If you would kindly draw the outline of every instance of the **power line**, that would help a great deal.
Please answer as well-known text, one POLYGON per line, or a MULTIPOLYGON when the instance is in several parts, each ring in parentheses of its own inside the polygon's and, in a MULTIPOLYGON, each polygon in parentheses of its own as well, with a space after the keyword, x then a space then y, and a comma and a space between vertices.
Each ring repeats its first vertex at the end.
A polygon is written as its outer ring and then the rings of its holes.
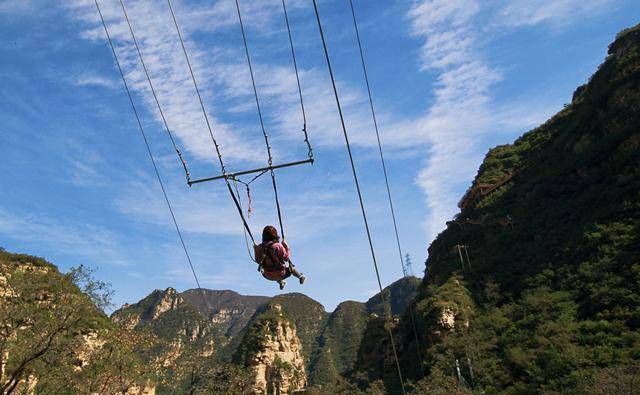
MULTIPOLYGON (((382 166, 385 182, 388 200, 392 217, 395 235, 400 263, 403 270, 404 277, 407 276, 404 266, 403 256, 396 217, 393 202, 387 170, 382 147, 376 113, 372 97, 369 79, 360 36, 353 1, 349 0, 352 16, 355 31, 358 45, 360 58, 366 85, 370 107, 372 115, 378 147, 379 155, 382 166)), ((421 368, 423 361, 422 359, 415 317, 412 304, 409 304, 409 306, 416 345, 417 353, 421 368)))
MULTIPOLYGON (((325 57, 333 89, 342 129, 353 175, 366 232, 372 257, 375 272, 383 305, 386 303, 376 258, 375 252, 369 227, 366 212, 360 187, 346 127, 333 72, 326 42, 324 35, 318 10, 316 0, 313 0, 314 10, 323 47, 325 57)), ((402 375, 401 369, 393 335, 390 328, 385 326, 389 335, 399 378, 403 394, 405 394, 404 381, 402 375)))
POLYGON ((178 235, 187 260, 195 280, 198 288, 204 296, 201 286, 183 237, 178 224, 176 218, 161 177, 148 140, 141 121, 130 90, 116 52, 115 48, 99 5, 98 0, 94 0, 98 12, 111 50, 113 55, 126 92, 142 136, 148 154, 154 169, 158 182, 160 185, 164 198, 171 215, 176 231, 178 235))

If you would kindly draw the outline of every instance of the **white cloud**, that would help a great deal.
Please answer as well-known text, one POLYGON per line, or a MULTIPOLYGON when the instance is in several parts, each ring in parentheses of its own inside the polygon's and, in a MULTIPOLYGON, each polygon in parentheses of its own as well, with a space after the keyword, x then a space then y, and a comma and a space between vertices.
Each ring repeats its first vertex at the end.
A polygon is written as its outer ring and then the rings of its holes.
MULTIPOLYGON (((169 196, 182 232, 198 235, 221 236, 230 235, 239 236, 243 235, 242 223, 226 189, 195 186, 187 190, 179 187, 173 188, 169 185, 180 185, 176 183, 167 183, 169 196)), ((344 207, 343 198, 345 192, 334 185, 316 185, 309 191, 297 191, 289 189, 287 195, 280 197, 287 200, 285 220, 288 233, 299 235, 299 239, 314 238, 329 230, 334 231, 356 220, 352 211, 344 207), (313 236, 307 232, 311 225, 314 229, 313 236)), ((131 181, 125 189, 129 192, 118 197, 114 204, 118 211, 144 222, 165 227, 174 227, 167 212, 166 204, 158 190, 155 179, 148 178, 141 181, 131 181)), ((269 182, 261 186, 257 184, 252 186, 253 214, 248 218, 255 236, 259 236, 260 228, 266 224, 275 222, 275 209, 269 182)), ((246 191, 243 186, 238 185, 245 215, 247 215, 247 202, 246 191)))
POLYGON ((429 144, 428 158, 417 178, 417 183, 425 193, 427 206, 429 211, 426 223, 428 236, 433 237, 443 228, 445 221, 457 212, 456 206, 459 190, 465 187, 472 177, 481 158, 477 145, 478 135, 486 133, 494 120, 490 107, 491 99, 490 90, 501 78, 500 72, 487 64, 479 50, 473 22, 480 10, 480 3, 473 1, 434 0, 416 3, 409 13, 411 20, 412 34, 425 39, 420 54, 423 70, 433 70, 438 74, 434 92, 435 102, 418 124, 429 144))
POLYGON ((617 2, 616 0, 556 0, 552 1, 544 0, 528 0, 524 1, 516 1, 510 2, 500 9, 495 18, 495 24, 511 27, 524 27, 538 25, 543 23, 558 27, 566 26, 573 23, 577 20, 605 10, 617 2))
MULTIPOLYGON (((174 6, 184 34, 191 61, 213 125, 214 134, 221 144, 224 158, 229 162, 263 163, 266 155, 259 130, 249 74, 240 39, 229 43, 228 35, 239 36, 236 11, 233 2, 218 1, 201 7, 190 6, 178 1, 174 6), (203 45, 204 39, 196 40, 194 36, 207 34, 212 32, 222 32, 227 35, 208 37, 207 46, 203 45), (243 118, 236 121, 221 122, 225 115, 243 118)), ((176 34, 167 7, 143 1, 127 1, 127 10, 169 125, 186 149, 188 162, 190 154, 199 160, 211 161, 215 155, 176 34)), ((302 124, 295 77, 290 59, 286 56, 278 59, 259 57, 253 52, 253 60, 258 90, 269 134, 274 146, 274 155, 280 160, 303 157, 306 152, 301 144, 293 151, 289 147, 302 141, 302 124), (280 149, 280 142, 286 142, 287 149, 280 149)), ((313 142, 320 147, 340 147, 343 141, 336 139, 339 122, 330 83, 323 64, 321 69, 300 67, 300 76, 308 114, 308 128, 313 142)), ((160 122, 160 118, 117 2, 102 0, 101 6, 131 87, 144 98, 145 107, 160 122)), ((369 147, 375 147, 375 139, 371 132, 370 114, 361 90, 339 81, 341 100, 348 116, 349 128, 353 144, 369 147)), ((276 32, 283 35, 280 2, 245 1, 241 4, 250 42, 272 36, 276 32)), ((86 0, 77 0, 69 5, 76 18, 88 24, 82 37, 93 40, 105 41, 93 2, 86 0)), ((384 142, 404 147, 412 145, 398 134, 390 134, 384 142)), ((289 8, 302 7, 305 2, 290 2, 289 8)), ((381 123, 388 117, 381 108, 380 113, 381 123)), ((281 36, 283 49, 287 45, 286 38, 281 36)))
MULTIPOLYGON (((199 160, 213 161, 215 153, 178 38, 166 4, 146 1, 129 1, 126 6, 129 16, 162 108, 167 118, 169 127, 176 135, 187 153, 199 160)), ((177 3, 175 8, 179 20, 184 19, 184 15, 201 15, 180 26, 188 26, 184 32, 187 47, 192 65, 211 121, 214 134, 222 146, 226 158, 232 160, 255 161, 255 149, 243 139, 243 130, 221 121, 217 110, 210 103, 220 102, 219 85, 216 74, 211 70, 220 67, 221 61, 217 56, 222 49, 216 47, 210 48, 202 47, 190 38, 190 34, 202 33, 215 27, 229 26, 233 22, 225 8, 215 7, 190 8, 177 3)), ((159 123, 161 119, 140 63, 121 9, 116 2, 102 0, 100 4, 106 21, 128 81, 134 92, 142 96, 147 109, 159 123)), ((76 18, 88 24, 82 36, 87 39, 105 41, 94 3, 82 0, 68 5, 76 18)), ((262 14, 261 8, 255 12, 262 14)))

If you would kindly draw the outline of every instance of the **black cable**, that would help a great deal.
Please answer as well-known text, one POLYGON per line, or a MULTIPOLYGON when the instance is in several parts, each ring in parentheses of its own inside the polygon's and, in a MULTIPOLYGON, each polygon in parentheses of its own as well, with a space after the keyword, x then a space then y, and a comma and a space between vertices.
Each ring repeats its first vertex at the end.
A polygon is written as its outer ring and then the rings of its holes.
POLYGON ((101 10, 99 5, 98 0, 94 0, 107 38, 128 97, 134 113, 140 131, 144 141, 147 152, 151 161, 158 181, 178 235, 183 249, 198 288, 203 296, 204 295, 198 278, 178 224, 166 191, 147 138, 131 93, 129 88, 122 68, 117 55, 115 48, 108 30, 101 10))
POLYGON ((242 35, 243 42, 253 89, 256 106, 261 127, 267 150, 268 156, 268 160, 269 166, 272 166, 273 162, 271 151, 271 146, 270 146, 264 123, 258 95, 256 85, 253 69, 250 56, 243 22, 242 18, 239 4, 239 0, 235 0, 236 8, 242 35))
MULTIPOLYGON (((343 133, 345 141, 356 188, 363 218, 366 232, 372 257, 383 306, 387 304, 386 303, 376 258, 363 200, 362 193, 360 187, 353 157, 347 131, 337 89, 328 51, 317 6, 316 0, 312 0, 325 56, 339 114, 343 133)), ((398 374, 403 394, 405 394, 404 382, 395 343, 391 329, 387 327, 393 351, 398 374)))
POLYGON ((242 207, 241 207, 240 203, 235 195, 231 186, 228 178, 225 178, 226 184, 238 211, 239 211, 243 224, 243 225, 250 237, 254 244, 255 244, 255 239, 247 222, 242 211, 242 207))
POLYGON ((231 177, 233 180, 239 182, 247 187, 255 181, 260 177, 265 174, 268 170, 263 170, 257 175, 252 178, 249 182, 245 182, 238 178, 234 176, 235 177, 231 177))
MULTIPOLYGON (((247 237, 248 235, 246 230, 243 226, 244 240, 245 238, 245 244, 248 254, 251 259, 251 260, 255 262, 255 258, 252 254, 250 248, 247 237)), ((239 191, 237 186, 237 182, 242 182, 236 179, 233 179, 233 184, 237 198, 241 208, 242 210, 242 204, 239 191)), ((249 188, 247 184, 247 191, 248 189, 249 188)), ((255 245, 255 240, 254 243, 255 245)))
POLYGON ((275 173, 272 169, 270 172, 271 176, 272 184, 274 192, 278 218, 279 224, 280 226, 281 236, 283 240, 285 239, 285 235, 284 230, 282 216, 279 199, 277 190, 277 186, 275 177, 275 173))
MULTIPOLYGON (((406 277, 406 273, 404 269, 404 265, 403 256, 394 207, 388 178, 388 174, 384 157, 375 109, 373 102, 369 79, 360 36, 353 1, 349 0, 359 51, 371 111, 376 135, 380 158, 382 166, 385 182, 388 200, 392 217, 399 256, 400 261, 404 276, 406 277)), ((409 306, 410 310, 418 357, 421 368, 423 363, 420 347, 418 334, 415 319, 415 315, 411 303, 409 306)))
POLYGON ((120 0, 120 4, 128 26, 131 36, 137 52, 146 77, 153 96, 166 131, 177 154, 182 164, 187 181, 188 182, 190 181, 190 177, 187 165, 181 153, 171 132, 158 98, 140 49, 126 10, 123 0, 120 0))
POLYGON ((308 155, 309 159, 313 160, 313 152, 308 135, 307 128, 307 122, 305 109, 301 85, 299 76, 299 72, 297 62, 292 36, 288 15, 286 4, 286 0, 282 0, 282 4, 284 16, 286 24, 288 35, 291 51, 293 64, 295 72, 296 79, 300 102, 301 107, 301 111, 303 119, 303 124, 304 142, 306 143, 308 150, 308 155))
MULTIPOLYGON (((205 119, 210 136, 215 148, 221 168, 222 175, 226 175, 226 169, 222 157, 220 147, 215 138, 213 132, 200 92, 193 70, 176 17, 170 0, 167 0, 176 31, 178 35, 181 45, 189 70, 196 93, 205 119)), ((240 205, 237 200, 229 181, 228 177, 225 177, 226 185, 240 216, 244 226, 252 240, 255 244, 255 240, 248 224, 245 218, 240 205)))
MULTIPOLYGON (((239 0, 235 0, 236 8, 242 35, 243 42, 253 88, 254 96, 260 124, 268 154, 268 162, 269 166, 273 166, 273 160, 267 132, 266 131, 263 118, 258 94, 248 45, 240 8, 239 4, 239 0)), ((275 174, 272 168, 270 171, 271 175, 278 217, 282 237, 284 240, 284 230, 281 211, 277 189, 275 174)))
POLYGON ((172 18, 175 26, 190 73, 197 95, 200 104, 206 123, 210 136, 215 148, 219 161, 221 168, 222 174, 226 174, 226 170, 223 162, 220 147, 217 141, 214 136, 211 124, 210 123, 209 118, 205 109, 201 95, 198 86, 184 42, 171 2, 171 0, 167 0, 172 18))

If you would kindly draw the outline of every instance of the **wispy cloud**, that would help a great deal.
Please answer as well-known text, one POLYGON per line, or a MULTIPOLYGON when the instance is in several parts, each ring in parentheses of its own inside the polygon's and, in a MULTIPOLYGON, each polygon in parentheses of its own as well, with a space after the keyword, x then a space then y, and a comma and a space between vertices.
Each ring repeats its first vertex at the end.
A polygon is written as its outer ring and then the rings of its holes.
MULTIPOLYGON (((213 160, 215 153, 196 95, 172 20, 165 3, 138 1, 128 1, 127 9, 153 83, 171 129, 189 154, 200 160, 213 160)), ((222 121, 218 115, 218 109, 208 105, 220 98, 216 74, 210 71, 222 62, 219 56, 224 47, 205 48, 190 39, 190 35, 205 32, 215 27, 229 26, 233 21, 225 8, 207 7, 194 8, 185 5, 176 7, 179 20, 185 15, 201 15, 189 21, 185 34, 191 62, 200 87, 215 134, 224 149, 226 158, 233 160, 254 161, 254 148, 243 139, 243 130, 222 121)), ((131 88, 143 98, 146 108, 159 123, 160 117, 136 52, 122 12, 117 2, 102 0, 101 7, 131 88)), ((93 2, 77 0, 68 5, 77 19, 86 23, 87 27, 83 34, 86 39, 104 41, 104 34, 93 2)))
POLYGON ((428 157, 417 178, 417 184, 424 192, 429 213, 426 219, 427 234, 431 238, 444 228, 445 221, 458 211, 456 204, 462 190, 468 186, 487 148, 486 137, 504 129, 518 131, 535 126, 552 114, 553 106, 535 101, 513 101, 501 104, 493 90, 504 78, 503 71, 491 64, 485 50, 492 37, 500 33, 501 27, 519 28, 539 24, 570 24, 585 16, 594 14, 613 1, 607 0, 578 1, 574 0, 543 1, 534 0, 514 2, 499 6, 474 0, 424 0, 415 2, 408 14, 411 24, 411 34, 424 40, 420 53, 422 71, 437 73, 433 93, 435 101, 428 109, 426 115, 412 123, 428 143, 428 157), (500 21, 487 28, 483 28, 487 20, 500 21))
POLYGON ((70 254, 76 257, 89 258, 105 263, 120 265, 126 265, 126 261, 118 253, 119 240, 112 232, 96 226, 82 223, 70 222, 63 223, 40 214, 11 214, 0 207, 0 234, 25 242, 36 243, 60 254, 70 254))
MULTIPOLYGON (((228 194, 225 189, 193 188, 187 190, 169 187, 168 192, 182 231, 186 233, 211 236, 232 235, 238 236, 243 234, 243 228, 235 208, 230 201, 228 194)), ((334 185, 315 185, 310 191, 290 191, 287 197, 286 220, 289 233, 298 235, 301 240, 315 238, 329 230, 335 231, 357 219, 349 208, 345 208, 343 203, 345 191, 334 185), (313 234, 309 234, 308 230, 311 225, 314 229, 313 234)), ((128 182, 127 188, 129 192, 118 197, 114 203, 117 211, 143 222, 168 228, 173 226, 171 219, 167 214, 166 204, 159 193, 156 181, 150 177, 128 182)), ((270 185, 261 186, 253 185, 253 213, 250 218, 246 212, 248 208, 245 188, 240 184, 239 189, 245 214, 256 232, 265 224, 274 222, 275 208, 271 199, 272 193, 269 189, 270 185)))
POLYGON ((119 87, 116 81, 112 79, 102 76, 95 74, 83 74, 74 79, 73 83, 78 86, 90 86, 101 87, 105 88, 112 89, 119 87))
MULTIPOLYGON (((224 157, 228 161, 255 163, 264 162, 265 153, 258 130, 257 117, 248 69, 238 36, 237 16, 232 2, 219 2, 204 6, 197 6, 176 2, 176 13, 184 28, 187 47, 209 113, 212 117, 214 134, 221 143, 224 157), (208 34, 218 34, 204 47, 196 37, 208 34), (229 34, 238 39, 229 41, 229 34)), ((162 106, 170 126, 186 149, 199 160, 211 160, 215 156, 175 30, 166 7, 144 1, 127 1, 127 9, 162 106)), ((288 147, 302 141, 302 125, 295 77, 290 60, 285 50, 285 56, 278 58, 253 55, 258 89, 269 134, 273 142, 275 156, 285 160, 305 151, 279 148, 279 142, 286 142, 288 147)), ((342 142, 334 137, 339 124, 329 80, 325 69, 299 68, 308 112, 308 129, 312 131, 313 141, 320 147, 338 147, 342 142)), ((103 0, 101 4, 111 33, 115 40, 132 88, 143 97, 146 109, 160 122, 157 110, 117 2, 103 0)), ((348 119, 353 144, 374 148, 375 139, 371 132, 371 120, 362 90, 339 80, 341 97, 348 119)), ((250 42, 264 40, 277 33, 283 35, 280 2, 244 1, 242 7, 250 42)), ((104 41, 93 2, 77 0, 70 6, 77 19, 88 23, 83 38, 104 41)), ((394 134, 387 137, 386 144, 406 147, 410 145, 405 138, 396 138, 394 134)), ((288 5, 293 8, 305 6, 304 2, 292 2, 288 5)), ((379 117, 384 121, 388 116, 382 108, 379 117)), ((282 47, 286 49, 286 37, 282 35, 282 47)))
POLYGON ((490 90, 501 78, 501 73, 487 64, 479 50, 473 22, 480 11, 480 3, 475 1, 451 0, 435 0, 416 3, 409 13, 412 25, 412 34, 425 40, 420 53, 423 70, 433 70, 438 74, 434 91, 435 101, 424 118, 420 120, 419 126, 424 132, 429 144, 429 155, 424 167, 418 175, 417 182, 424 192, 429 210, 426 225, 429 236, 434 236, 442 229, 444 221, 457 211, 456 202, 458 192, 470 179, 480 158, 477 145, 478 135, 488 131, 492 118, 489 106, 491 101, 490 90))

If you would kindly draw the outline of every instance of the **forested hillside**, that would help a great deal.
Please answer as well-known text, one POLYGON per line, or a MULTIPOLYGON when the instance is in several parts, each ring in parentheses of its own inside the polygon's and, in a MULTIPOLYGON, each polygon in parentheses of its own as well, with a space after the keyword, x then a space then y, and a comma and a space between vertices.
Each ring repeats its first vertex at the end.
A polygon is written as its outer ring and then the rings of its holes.
MULTIPOLYGON (((576 90, 571 103, 548 121, 510 144, 490 149, 468 193, 460 201, 461 211, 430 246, 425 275, 415 303, 423 362, 419 369, 409 315, 405 315, 396 332, 402 344, 404 373, 414 381, 426 376, 425 383, 458 381, 455 365, 459 361, 464 386, 488 393, 631 393, 637 391, 640 359, 640 26, 621 32, 609 49, 609 56, 587 83, 576 90)), ((399 391, 397 376, 392 369, 377 373, 391 392, 399 391)))
POLYGON ((145 366, 135 348, 149 346, 145 338, 112 324, 108 317, 99 309, 108 303, 109 293, 105 284, 93 280, 87 270, 81 267, 73 269, 68 274, 61 274, 56 267, 43 259, 28 255, 8 253, 0 249, 0 389, 0 394, 21 393, 49 393, 54 394, 71 393, 113 393, 140 394, 151 388, 152 370, 145 366))
MULTIPOLYGON (((180 293, 171 287, 165 290, 156 290, 137 303, 123 306, 112 315, 113 322, 146 337, 156 339, 152 347, 139 350, 143 358, 156 368, 159 379, 158 391, 186 391, 194 388, 203 390, 213 383, 230 374, 237 378, 233 385, 216 387, 216 391, 232 390, 234 385, 248 388, 258 382, 263 389, 268 387, 282 391, 296 385, 312 388, 330 388, 343 381, 343 377, 354 368, 368 321, 378 321, 383 311, 380 296, 375 295, 365 303, 350 301, 344 302, 329 314, 320 303, 300 293, 281 294, 272 298, 257 296, 243 296, 232 291, 190 290, 180 293), (297 366, 288 370, 282 366, 297 366)), ((407 277, 397 281, 384 289, 386 297, 391 303, 393 314, 400 315, 413 298, 420 281, 414 277, 407 277)))

